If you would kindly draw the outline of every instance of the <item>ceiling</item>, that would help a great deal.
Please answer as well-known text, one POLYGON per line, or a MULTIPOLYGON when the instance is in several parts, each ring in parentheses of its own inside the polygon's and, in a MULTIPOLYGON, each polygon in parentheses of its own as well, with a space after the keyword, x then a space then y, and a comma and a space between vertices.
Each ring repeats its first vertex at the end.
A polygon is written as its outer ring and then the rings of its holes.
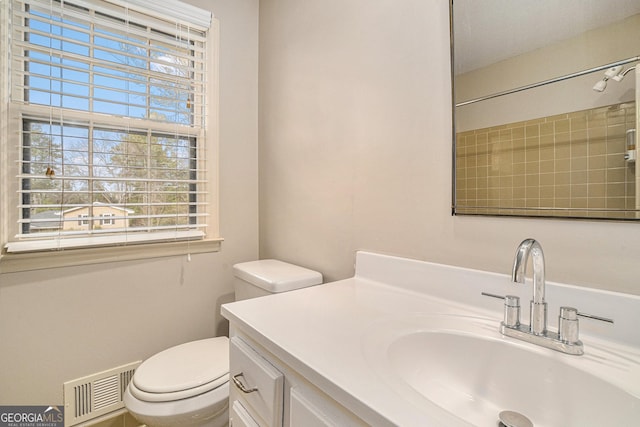
POLYGON ((458 0, 454 0, 455 73, 460 74, 554 43, 573 37, 585 31, 610 24, 640 13, 640 0, 458 0))

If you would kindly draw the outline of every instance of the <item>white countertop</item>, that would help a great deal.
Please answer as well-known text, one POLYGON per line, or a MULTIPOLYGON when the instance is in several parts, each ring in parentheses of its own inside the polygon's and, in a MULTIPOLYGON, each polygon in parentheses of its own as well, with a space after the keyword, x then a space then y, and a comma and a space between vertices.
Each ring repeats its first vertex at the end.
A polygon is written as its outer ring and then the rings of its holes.
MULTIPOLYGON (((495 325, 495 334, 499 338, 498 328, 502 315, 502 301, 480 296, 480 292, 522 294, 527 302, 531 291, 530 285, 517 287, 509 281, 507 276, 360 252, 357 257, 356 277, 295 291, 222 305, 222 314, 237 328, 243 331, 319 388, 367 422, 375 426, 392 425, 409 426, 426 425, 425 421, 438 425, 470 425, 437 408, 407 398, 385 382, 367 354, 367 340, 389 325, 400 320, 427 314, 458 314, 483 318, 495 325)), ((551 284, 547 288, 551 308, 551 298, 562 300, 566 288, 579 309, 593 300, 593 291, 600 301, 610 298, 613 303, 635 313, 628 321, 616 323, 616 328, 599 324, 585 328, 598 340, 597 335, 628 337, 627 324, 635 329, 638 324, 640 298, 585 289, 587 297, 575 296, 583 289, 551 284)), ((584 311, 596 309, 595 315, 610 316, 617 313, 608 311, 606 300, 604 306, 594 303, 584 311)), ((638 335, 628 339, 637 346, 638 335)), ((527 314, 523 306, 523 317, 526 322, 527 314)), ((550 324, 553 317, 550 310, 550 324)))

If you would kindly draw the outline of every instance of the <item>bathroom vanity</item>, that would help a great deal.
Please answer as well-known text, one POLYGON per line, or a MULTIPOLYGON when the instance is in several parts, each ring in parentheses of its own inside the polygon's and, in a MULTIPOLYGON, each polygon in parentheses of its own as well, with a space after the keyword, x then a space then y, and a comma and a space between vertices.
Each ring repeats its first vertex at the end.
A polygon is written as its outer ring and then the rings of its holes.
MULTIPOLYGON (((222 313, 230 322, 230 415, 233 426, 447 426, 496 426, 500 412, 513 411, 529 418, 536 427, 626 425, 640 416, 640 297, 548 282, 546 286, 550 330, 557 330, 559 307, 572 306, 579 311, 613 319, 614 324, 580 318, 580 339, 584 345, 584 355, 570 355, 500 334, 504 302, 480 293, 517 296, 526 303, 531 299, 532 283, 514 284, 506 274, 492 273, 364 252, 356 255, 356 275, 352 278, 295 291, 222 305, 222 313)), ((521 322, 526 323, 529 304, 523 304, 521 322)), ((510 269, 510 260, 505 260, 505 271, 510 269)))

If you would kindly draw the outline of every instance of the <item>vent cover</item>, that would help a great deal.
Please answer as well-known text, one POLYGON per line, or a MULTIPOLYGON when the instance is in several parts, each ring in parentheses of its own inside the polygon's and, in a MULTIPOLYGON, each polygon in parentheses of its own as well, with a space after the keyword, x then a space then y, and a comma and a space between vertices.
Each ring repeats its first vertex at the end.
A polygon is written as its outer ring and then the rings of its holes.
POLYGON ((124 407, 123 399, 126 388, 136 369, 142 361, 135 362, 64 383, 63 387, 64 391, 65 427, 70 427, 109 413, 124 407))

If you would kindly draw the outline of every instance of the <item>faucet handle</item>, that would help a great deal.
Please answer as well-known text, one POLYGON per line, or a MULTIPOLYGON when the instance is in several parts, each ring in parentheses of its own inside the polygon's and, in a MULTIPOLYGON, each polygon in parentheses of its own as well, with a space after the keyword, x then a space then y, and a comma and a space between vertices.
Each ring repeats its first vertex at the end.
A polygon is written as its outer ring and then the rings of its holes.
POLYGON ((580 312, 577 312, 577 315, 581 317, 590 318, 588 319, 596 320, 613 324, 614 320, 612 319, 594 315, 589 314, 580 312))
POLYGON ((489 293, 485 292, 481 292, 482 297, 483 296, 486 296, 498 299, 505 299, 505 296, 489 293))
POLYGON ((482 295, 504 300, 504 318, 503 322, 505 326, 512 328, 517 328, 520 324, 520 299, 518 296, 508 295, 504 296, 483 292, 480 294, 482 295))
POLYGON ((563 306, 560 309, 558 328, 559 339, 564 342, 573 344, 579 342, 579 329, 578 316, 584 317, 609 323, 614 323, 613 319, 606 318, 602 317, 579 312, 575 308, 563 306))
POLYGON ((579 333, 578 310, 572 307, 561 307, 560 312, 558 326, 558 338, 565 343, 577 343, 579 340, 579 333))
POLYGON ((508 295, 505 296, 504 313, 504 323, 506 327, 517 328, 520 324, 520 300, 518 296, 508 295))

